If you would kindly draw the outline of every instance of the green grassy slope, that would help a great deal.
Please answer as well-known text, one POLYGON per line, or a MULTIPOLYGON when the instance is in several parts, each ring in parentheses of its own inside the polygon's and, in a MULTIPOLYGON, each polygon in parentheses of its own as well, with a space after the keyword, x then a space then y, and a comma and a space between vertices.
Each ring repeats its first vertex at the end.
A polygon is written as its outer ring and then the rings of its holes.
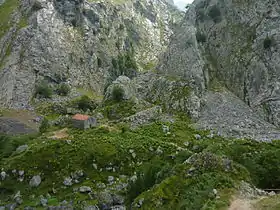
POLYGON ((120 177, 124 175, 130 177, 136 174, 138 178, 134 183, 127 179, 123 181, 129 184, 127 188, 117 192, 125 197, 127 206, 136 206, 143 201, 141 209, 222 209, 228 206, 231 198, 241 180, 251 182, 260 187, 279 187, 279 158, 280 144, 276 142, 271 144, 265 143, 258 143, 245 140, 224 139, 216 136, 212 138, 207 132, 199 132, 189 127, 189 120, 178 117, 174 124, 168 124, 161 122, 156 122, 133 131, 124 128, 123 124, 105 125, 87 131, 69 130, 69 136, 66 140, 53 140, 49 138, 49 134, 35 137, 15 137, 7 139, 1 137, 1 166, 9 175, 13 169, 24 170, 26 179, 22 182, 16 181, 16 177, 10 176, 1 183, 1 187, 6 193, 0 193, 1 204, 11 203, 11 195, 15 194, 19 189, 23 197, 23 206, 38 206, 38 196, 50 193, 53 206, 64 200, 72 200, 78 210, 82 204, 95 204, 99 202, 98 198, 89 199, 87 195, 77 192, 73 192, 73 188, 81 186, 90 186, 94 192, 99 193, 98 183, 107 183, 108 176, 120 177), (83 169, 84 175, 80 182, 70 187, 63 186, 63 180, 73 172, 83 169), (38 188, 29 188, 28 183, 29 179, 35 174, 41 174, 42 182, 38 188), (20 154, 13 153, 15 146, 8 151, 10 144, 20 145, 24 142, 29 145, 29 149, 20 154), (162 125, 170 125, 170 133, 166 134, 162 129, 162 125), (105 169, 111 166, 116 169, 112 172, 105 169), (202 137, 198 141, 195 137, 196 133, 202 137), (98 171, 93 167, 93 163, 98 166, 98 171), (218 192, 217 196, 213 192, 214 188, 218 192))

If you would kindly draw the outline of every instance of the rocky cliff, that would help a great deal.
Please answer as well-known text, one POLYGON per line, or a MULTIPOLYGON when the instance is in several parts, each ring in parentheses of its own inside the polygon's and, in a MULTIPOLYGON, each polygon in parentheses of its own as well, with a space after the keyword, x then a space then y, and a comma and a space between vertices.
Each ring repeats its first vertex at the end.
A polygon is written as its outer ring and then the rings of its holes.
POLYGON ((102 95, 105 85, 113 81, 118 75, 125 74, 132 77, 138 71, 144 71, 153 68, 157 63, 158 57, 168 43, 175 22, 179 20, 181 15, 175 7, 165 0, 147 1, 142 0, 132 1, 90 1, 78 0, 58 1, 36 0, 32 1, 26 0, 19 1, 15 0, 3 1, 0 10, 1 26, 0 39, 0 106, 12 108, 29 108, 31 99, 34 95, 35 84, 44 81, 53 86, 62 83, 67 83, 74 87, 88 88, 102 95))
POLYGON ((279 6, 279 2, 275 1, 248 1, 244 2, 236 0, 230 1, 197 1, 195 6, 196 16, 196 24, 198 33, 206 35, 206 40, 201 45, 209 63, 213 67, 210 71, 210 76, 217 79, 226 87, 255 110, 260 112, 263 117, 277 126, 279 126, 279 119, 278 115, 279 107, 279 35, 280 33, 278 25, 280 20, 279 6))
MULTIPOLYGON (((202 121, 203 127, 214 128, 223 132, 227 126, 226 132, 228 136, 234 133, 246 133, 253 128, 265 128, 259 122, 266 121, 274 125, 274 129, 279 126, 279 120, 278 116, 279 106, 279 35, 279 27, 277 26, 280 20, 279 5, 278 1, 243 1, 233 0, 227 1, 205 0, 197 0, 188 8, 184 20, 179 27, 176 28, 176 32, 172 38, 170 44, 159 65, 159 72, 169 75, 176 75, 188 81, 192 87, 197 89, 199 93, 206 96, 201 98, 207 105, 201 108, 202 121), (217 113, 224 113, 219 118, 217 114, 210 114, 217 105, 209 104, 214 103, 213 96, 209 98, 208 92, 214 90, 220 94, 227 91, 220 102, 221 106, 217 113), (227 100, 234 106, 239 107, 239 111, 226 106, 227 100), (241 117, 243 115, 247 120, 236 121, 233 123, 232 119, 241 117), (255 115, 253 118, 246 114, 248 110, 255 115), (242 103, 236 100, 243 101, 242 109, 238 104, 242 103), (228 92, 233 93, 232 98, 228 92), (229 113, 235 113, 236 117, 229 113), (247 107, 247 111, 243 108, 247 107)), ((278 138, 280 135, 272 135, 271 139, 278 138)), ((262 133, 269 133, 267 129, 263 129, 262 133)), ((255 129, 252 133, 258 133, 255 129)), ((252 134, 248 136, 252 136, 256 136, 252 134)))

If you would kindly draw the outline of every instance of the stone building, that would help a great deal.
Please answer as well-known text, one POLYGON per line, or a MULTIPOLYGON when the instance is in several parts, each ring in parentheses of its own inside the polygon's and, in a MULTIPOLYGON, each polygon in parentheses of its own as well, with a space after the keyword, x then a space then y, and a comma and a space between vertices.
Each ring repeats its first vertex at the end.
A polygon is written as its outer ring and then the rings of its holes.
POLYGON ((92 127, 96 127, 97 123, 97 122, 96 118, 88 116, 88 115, 77 114, 72 117, 72 121, 73 127, 81 129, 87 129, 92 127))

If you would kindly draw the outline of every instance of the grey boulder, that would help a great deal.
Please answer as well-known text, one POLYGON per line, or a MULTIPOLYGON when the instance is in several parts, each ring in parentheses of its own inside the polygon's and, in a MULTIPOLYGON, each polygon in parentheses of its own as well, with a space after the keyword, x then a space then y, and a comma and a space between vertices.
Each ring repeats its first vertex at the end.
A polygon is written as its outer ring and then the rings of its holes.
POLYGON ((33 176, 29 183, 30 186, 33 187, 38 187, 41 183, 41 177, 38 175, 34 176, 33 176))

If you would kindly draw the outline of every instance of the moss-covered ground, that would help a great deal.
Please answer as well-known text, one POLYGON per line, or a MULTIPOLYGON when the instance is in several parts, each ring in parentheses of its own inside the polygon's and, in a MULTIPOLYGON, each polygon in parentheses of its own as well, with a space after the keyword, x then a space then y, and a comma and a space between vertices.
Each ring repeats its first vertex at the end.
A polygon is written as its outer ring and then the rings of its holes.
POLYGON ((136 174, 138 178, 134 182, 127 180, 128 188, 119 192, 125 197, 127 207, 147 209, 224 209, 229 205, 231 197, 235 194, 239 183, 243 180, 263 188, 276 188, 280 186, 279 174, 280 154, 280 143, 276 142, 270 143, 259 143, 248 140, 225 139, 218 136, 212 137, 209 132, 199 131, 192 129, 188 118, 174 115, 175 123, 155 122, 132 131, 123 124, 104 124, 92 129, 84 131, 72 129, 68 129, 69 139, 65 140, 53 140, 48 137, 52 134, 47 133, 40 135, 12 137, 0 136, 1 167, 9 176, 0 184, 0 206, 14 201, 12 196, 20 191, 24 201, 20 207, 29 206, 39 206, 39 196, 49 194, 49 205, 55 205, 64 200, 73 201, 75 208, 79 209, 83 204, 99 204, 96 197, 89 199, 89 195, 76 192, 72 189, 81 186, 90 186, 94 192, 99 192, 98 183, 108 183, 108 176, 120 177, 124 175, 129 178, 136 174), (84 175, 77 183, 70 187, 63 186, 64 177, 69 177, 71 173, 80 170, 84 171, 84 175), (38 188, 31 188, 28 183, 32 176, 39 174, 42 178, 42 182, 38 188), (24 179, 21 183, 17 180, 18 176, 11 172, 15 169, 25 171, 24 179), (21 154, 14 152, 17 146, 28 143, 29 148, 21 154), (170 131, 165 133, 162 125, 169 126, 170 131), (105 170, 112 166, 114 170, 105 170), (93 167, 94 163, 98 168, 93 167))

